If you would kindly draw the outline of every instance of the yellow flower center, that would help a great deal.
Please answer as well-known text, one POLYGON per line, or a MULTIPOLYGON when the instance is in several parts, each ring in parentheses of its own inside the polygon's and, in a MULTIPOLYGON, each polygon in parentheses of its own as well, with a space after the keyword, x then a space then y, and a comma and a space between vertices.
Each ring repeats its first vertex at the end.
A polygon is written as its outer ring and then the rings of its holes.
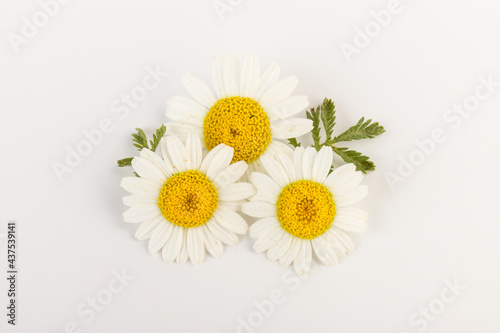
POLYGON ((212 216, 218 205, 218 198, 217 191, 213 183, 203 174, 198 171, 191 170, 175 174, 167 179, 160 192, 158 199, 158 204, 165 219, 179 226, 189 228, 200 226, 207 222, 212 216))
POLYGON ((252 162, 259 158, 266 149, 271 140, 271 136, 270 121, 265 112, 256 101, 250 98, 236 96, 238 97, 229 97, 218 100, 209 110, 204 120, 203 129, 203 133, 206 147, 210 150, 222 143, 226 144, 234 149, 234 153, 232 162, 243 160, 248 163, 252 162))
POLYGON ((336 210, 332 195, 324 185, 308 180, 300 180, 290 184, 283 188, 278 198, 277 205, 277 217, 281 224, 284 230, 293 235, 302 239, 312 239, 322 234, 329 229, 333 221, 336 210))

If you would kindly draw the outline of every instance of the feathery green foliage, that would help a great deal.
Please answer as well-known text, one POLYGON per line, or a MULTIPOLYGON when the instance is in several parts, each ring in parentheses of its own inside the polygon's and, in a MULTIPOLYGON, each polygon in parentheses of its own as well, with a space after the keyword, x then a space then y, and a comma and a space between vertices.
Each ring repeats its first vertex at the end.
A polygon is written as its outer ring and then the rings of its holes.
POLYGON ((324 128, 326 136, 326 141, 329 141, 331 138, 335 124, 336 118, 336 113, 335 106, 332 100, 325 98, 322 105, 320 106, 321 112, 321 118, 324 128))
POLYGON ((298 143, 296 138, 292 138, 288 139, 289 144, 293 146, 294 148, 299 147, 300 147, 300 143, 298 143))
POLYGON ((312 120, 313 124, 313 128, 311 132, 315 147, 318 147, 320 143, 319 144, 320 136, 320 129, 319 125, 320 123, 320 119, 321 111, 319 106, 316 111, 313 107, 310 111, 306 111, 307 120, 308 119, 312 120))
POLYGON ((150 140, 151 148, 152 151, 155 151, 161 139, 164 135, 166 131, 166 128, 164 124, 158 129, 156 129, 156 134, 153 134, 153 140, 150 140))
POLYGON ((364 139, 369 138, 373 138, 385 132, 385 129, 381 126, 377 122, 371 123, 371 120, 364 121, 364 117, 359 120, 357 124, 351 127, 341 134, 333 139, 333 143, 364 139))
MULTIPOLYGON (((336 123, 336 114, 335 105, 331 99, 325 98, 322 104, 316 108, 311 108, 310 111, 306 111, 306 115, 308 119, 312 120, 313 124, 313 128, 311 132, 313 140, 313 147, 318 151, 324 146, 330 146, 334 152, 338 155, 347 163, 353 163, 358 171, 365 173, 375 170, 375 165, 368 157, 357 151, 350 150, 346 147, 337 147, 335 144, 339 142, 344 142, 369 138, 373 138, 385 132, 385 129, 376 122, 372 123, 372 120, 365 121, 363 116, 358 123, 336 137, 332 138, 334 127, 336 123), (320 119, 324 130, 326 137, 323 143, 321 143, 320 130, 320 119)), ((300 146, 296 138, 288 139, 291 145, 295 147, 300 146)))
POLYGON ((120 167, 131 166, 131 163, 133 159, 132 157, 128 158, 125 158, 117 161, 118 166, 120 167))
POLYGON ((358 171, 361 171, 366 174, 367 171, 375 171, 375 166, 373 162, 369 160, 369 157, 363 155, 359 152, 352 150, 350 150, 346 147, 336 147, 332 146, 333 151, 339 155, 346 163, 353 163, 358 171))
MULTIPOLYGON (((165 135, 166 129, 164 124, 159 128, 155 130, 157 131, 153 135, 153 139, 149 141, 150 147, 148 144, 148 140, 146 135, 144 131, 140 128, 136 128, 137 132, 132 134, 133 140, 133 145, 140 151, 145 148, 155 151, 161 139, 165 135)), ((133 159, 133 157, 128 157, 130 158, 125 158, 117 161, 117 165, 120 167, 130 166, 133 159)))
POLYGON ((144 148, 149 148, 147 138, 144 132, 141 128, 136 128, 136 129, 138 133, 136 134, 132 134, 133 139, 131 140, 135 143, 133 144, 139 151, 142 150, 144 148))

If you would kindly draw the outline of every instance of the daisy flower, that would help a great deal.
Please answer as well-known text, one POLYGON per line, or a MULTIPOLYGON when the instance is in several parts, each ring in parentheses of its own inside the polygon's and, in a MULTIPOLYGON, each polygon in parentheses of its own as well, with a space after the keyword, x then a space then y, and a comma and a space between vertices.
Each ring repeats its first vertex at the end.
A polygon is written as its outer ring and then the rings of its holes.
POLYGON ((190 133, 184 145, 177 136, 163 137, 160 143, 161 156, 148 149, 141 149, 140 156, 133 158, 132 165, 139 177, 126 177, 122 179, 121 186, 132 194, 123 198, 124 204, 130 207, 123 215, 125 222, 142 223, 135 235, 138 240, 149 240, 148 250, 152 253, 161 250, 163 261, 185 263, 189 258, 194 265, 203 262, 206 249, 213 257, 220 257, 223 252, 222 244, 235 245, 238 241, 237 234, 245 234, 247 230, 247 222, 237 213, 243 200, 255 194, 255 188, 249 183, 234 183, 248 170, 245 161, 230 164, 233 157, 233 149, 223 144, 218 145, 202 159, 202 146, 200 138, 196 134, 190 133))
POLYGON ((353 250, 353 243, 345 231, 358 232, 366 229, 367 214, 360 209, 351 206, 362 199, 367 195, 367 185, 359 185, 362 179, 362 173, 358 171, 352 163, 336 168, 329 174, 334 151, 329 147, 324 147, 318 152, 312 147, 305 148, 298 147, 293 154, 293 159, 282 153, 277 153, 274 159, 269 156, 261 157, 262 163, 269 176, 259 172, 252 172, 250 179, 258 193, 242 206, 242 212, 260 219, 249 227, 249 236, 257 239, 253 247, 257 253, 267 251, 267 258, 273 261, 279 260, 280 265, 287 266, 293 262, 295 271, 302 276, 307 274, 312 263, 313 250, 318 258, 327 265, 334 265, 347 253, 353 250))
POLYGON ((224 59, 219 56, 213 57, 212 70, 212 81, 215 93, 200 79, 189 73, 182 75, 182 81, 193 99, 182 97, 173 97, 167 103, 166 116, 173 121, 166 124, 168 133, 182 137, 192 131, 198 133, 203 139, 205 147, 210 150, 222 143, 234 148, 233 162, 244 160, 249 164, 249 171, 258 169, 260 157, 267 153, 285 152, 292 153, 288 146, 276 140, 298 137, 307 133, 313 128, 312 120, 292 117, 306 108, 309 104, 307 96, 290 96, 299 81, 293 75, 279 80, 280 68, 273 63, 261 73, 257 56, 247 55, 241 66, 235 55, 229 55, 224 59))

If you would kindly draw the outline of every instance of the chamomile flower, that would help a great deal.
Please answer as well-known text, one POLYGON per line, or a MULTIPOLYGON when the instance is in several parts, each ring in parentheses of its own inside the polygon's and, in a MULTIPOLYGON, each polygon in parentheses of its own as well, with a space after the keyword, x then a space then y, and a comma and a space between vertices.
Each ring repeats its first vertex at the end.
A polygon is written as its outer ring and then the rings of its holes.
POLYGON ((249 227, 249 236, 257 239, 253 247, 256 252, 268 251, 266 256, 273 261, 279 260, 280 265, 287 266, 293 262, 295 271, 300 275, 306 275, 310 269, 313 253, 326 265, 334 265, 347 253, 353 250, 353 243, 345 231, 357 232, 366 230, 367 214, 360 209, 351 206, 365 197, 367 193, 367 185, 359 185, 362 180, 362 173, 356 170, 354 164, 347 164, 335 169, 329 174, 334 151, 329 147, 323 147, 318 153, 313 147, 303 148, 295 148, 293 159, 282 153, 276 154, 275 159, 265 155, 261 158, 263 165, 269 176, 259 172, 252 172, 250 179, 258 193, 242 206, 242 211, 246 214, 260 219, 249 227))
POLYGON ((289 147, 275 139, 284 139, 298 137, 307 133, 313 128, 311 120, 293 117, 309 105, 307 96, 290 96, 298 82, 294 75, 279 80, 280 68, 273 63, 261 73, 257 56, 247 55, 241 66, 235 55, 229 55, 224 59, 219 56, 214 57, 212 67, 212 78, 215 95, 202 80, 191 74, 187 73, 182 76, 182 81, 193 99, 182 97, 173 97, 167 103, 166 116, 174 121, 166 124, 167 132, 182 137, 193 130, 203 138, 205 147, 210 150, 222 143, 234 148, 233 162, 244 161, 249 164, 249 171, 257 169, 260 157, 268 153, 285 152, 292 154, 289 147))
POLYGON ((200 138, 196 134, 190 133, 184 145, 177 136, 163 137, 160 142, 161 156, 146 148, 142 149, 139 156, 132 159, 132 166, 139 177, 124 177, 120 185, 132 194, 123 198, 124 204, 130 207, 123 215, 125 222, 142 223, 135 234, 138 240, 149 240, 149 252, 154 253, 161 250, 163 261, 185 263, 190 259, 195 265, 204 261, 205 249, 215 258, 223 254, 223 243, 234 246, 238 241, 237 234, 245 234, 247 230, 247 222, 237 213, 243 200, 255 194, 255 188, 249 183, 234 183, 247 171, 247 164, 243 161, 230 164, 233 157, 233 149, 223 144, 218 145, 202 159, 202 146, 200 138))

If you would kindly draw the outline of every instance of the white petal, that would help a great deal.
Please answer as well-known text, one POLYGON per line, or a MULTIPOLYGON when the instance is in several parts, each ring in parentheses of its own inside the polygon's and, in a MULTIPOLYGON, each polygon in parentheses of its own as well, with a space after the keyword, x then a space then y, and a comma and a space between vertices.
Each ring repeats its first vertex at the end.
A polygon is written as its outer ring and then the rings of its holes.
POLYGON ((170 237, 172 232, 173 227, 172 223, 166 221, 160 224, 155 228, 151 234, 150 239, 148 246, 149 253, 155 253, 162 248, 170 237))
POLYGON ((270 120, 280 120, 284 119, 289 118, 302 111, 309 105, 308 97, 302 95, 300 96, 291 96, 279 102, 272 105, 266 111, 270 116, 270 120))
POLYGON ((185 163, 188 170, 197 170, 200 168, 202 159, 202 145, 199 136, 193 133, 190 133, 187 138, 185 147, 186 151, 186 159, 185 163))
POLYGON ((240 77, 240 96, 245 97, 255 98, 255 96, 259 87, 260 72, 260 68, 258 58, 254 55, 247 55, 244 60, 242 65, 240 77))
POLYGON ((228 55, 224 61, 223 76, 224 87, 226 92, 229 97, 235 96, 239 96, 240 92, 239 85, 240 65, 238 59, 233 55, 228 55))
POLYGON ((269 175, 273 179, 282 187, 284 187, 290 183, 290 181, 286 172, 281 164, 273 158, 272 158, 267 155, 260 158, 260 159, 264 167, 269 175))
POLYGON ((158 196, 160 192, 162 186, 159 182, 141 178, 139 177, 124 177, 121 181, 120 186, 127 191, 133 194, 142 195, 147 195, 158 196))
POLYGON ((332 165, 333 151, 331 147, 324 146, 320 150, 314 160, 312 172, 312 180, 321 184, 324 182, 332 165))
POLYGON ((354 245, 350 237, 343 231, 339 229, 334 226, 333 226, 326 232, 328 232, 336 237, 345 248, 347 253, 352 252, 354 249, 354 245))
POLYGON ((256 241, 253 246, 253 248, 257 253, 261 253, 273 247, 277 244, 279 240, 285 232, 281 227, 282 226, 276 226, 275 228, 271 228, 268 232, 260 236, 256 241))
POLYGON ((166 124, 165 122, 166 129, 166 133, 173 136, 177 136, 179 138, 183 141, 185 141, 189 133, 193 132, 197 134, 199 135, 197 136, 203 137, 203 131, 202 127, 194 126, 190 124, 179 122, 167 122, 166 124))
POLYGON ((155 218, 148 220, 140 225, 135 234, 136 238, 141 241, 145 240, 150 239, 152 233, 157 226, 162 223, 168 223, 164 218, 163 216, 159 216, 155 218))
POLYGON ((292 157, 294 151, 287 145, 278 141, 274 140, 272 140, 269 144, 265 152, 265 154, 271 154, 271 156, 273 156, 278 153, 283 153, 290 157, 292 157))
POLYGON ((170 157, 168 151, 167 141, 167 137, 163 137, 160 141, 160 144, 159 144, 161 151, 163 159, 163 160, 166 170, 168 170, 169 174, 172 175, 176 170, 173 165, 170 159, 170 157))
POLYGON ((205 157, 204 157, 199 171, 205 174, 207 173, 208 169, 208 168, 217 155, 217 154, 223 150, 225 146, 224 144, 220 144, 209 151, 205 157))
POLYGON ((214 213, 214 218, 219 222, 221 226, 228 230, 238 234, 245 234, 248 228, 246 221, 237 213, 231 210, 222 207, 218 207, 214 213))
POLYGON ((132 161, 132 166, 134 170, 140 177, 163 184, 166 180, 165 174, 152 163, 148 160, 141 157, 135 157, 132 161))
POLYGON ((205 224, 200 227, 201 228, 202 228, 204 236, 204 240, 205 246, 207 250, 212 256, 216 258, 220 257, 223 253, 223 247, 222 243, 219 239, 215 238, 211 231, 209 229, 206 224, 205 224))
POLYGON ((229 201, 234 201, 246 199, 254 195, 256 191, 253 185, 249 183, 239 182, 241 183, 236 183, 230 184, 222 188, 218 191, 218 195, 220 200, 229 201))
POLYGON ((252 238, 258 238, 262 236, 269 230, 276 229, 274 228, 280 227, 280 224, 276 217, 267 217, 254 222, 249 228, 249 236, 252 238))
POLYGON ((303 179, 302 164, 303 155, 305 151, 306 150, 302 147, 298 147, 294 149, 293 162, 295 167, 297 179, 303 179))
POLYGON ((360 185, 345 194, 341 195, 337 195, 336 193, 332 193, 333 195, 334 202, 337 207, 347 207, 357 203, 362 200, 367 196, 368 192, 368 187, 365 185, 360 185))
POLYGON ((202 263, 204 259, 205 250, 204 245, 204 237, 202 229, 199 227, 195 227, 187 229, 187 249, 189 257, 192 263, 196 265, 202 263))
POLYGON ((243 182, 250 182, 250 174, 255 171, 255 168, 254 163, 249 163, 248 166, 247 171, 243 174, 239 180, 243 182))
POLYGON ((209 109, 209 108, 215 104, 216 100, 213 94, 208 87, 202 80, 190 73, 184 73, 182 76, 182 80, 186 88, 193 98, 199 103, 209 109))
POLYGON ((192 99, 180 96, 175 96, 168 100, 166 108, 166 116, 170 119, 174 121, 181 122, 193 125, 198 127, 202 127, 204 119, 208 111, 207 108, 193 100, 192 99))
POLYGON ((272 261, 275 261, 281 258, 289 249, 293 238, 289 233, 285 232, 284 232, 281 237, 280 239, 275 246, 270 249, 269 250, 267 254, 267 258, 272 261))
POLYGON ((310 132, 313 128, 312 120, 307 119, 303 118, 290 118, 273 122, 271 125, 271 131, 273 138, 282 139, 294 138, 299 137, 305 134, 310 132))
POLYGON ((281 101, 290 96, 293 91, 299 82, 295 76, 290 76, 281 80, 273 86, 268 89, 262 96, 259 100, 259 104, 260 104, 262 108, 266 109, 270 107, 274 104, 281 101))
POLYGON ((289 249, 279 260, 280 265, 284 266, 285 267, 289 265, 296 259, 301 247, 301 243, 302 239, 296 237, 292 237, 292 241, 289 249))
MULTIPOLYGON (((343 195, 347 194, 358 186, 361 182, 363 178, 363 176, 362 172, 358 171, 351 173, 349 178, 345 179, 340 179, 344 181, 342 183, 336 182, 337 184, 332 185, 332 193, 334 193, 337 195, 343 195)), ((337 181, 340 177, 336 177, 337 181)))
POLYGON ((338 264, 338 259, 336 251, 334 245, 329 242, 327 238, 323 237, 323 235, 321 235, 311 240, 314 251, 319 259, 326 265, 331 266, 338 264))
MULTIPOLYGON (((211 161, 208 167, 206 172, 206 176, 211 180, 215 179, 220 172, 229 166, 233 156, 233 148, 230 147, 223 144, 220 144, 223 146, 221 150, 217 152, 211 161)), ((202 167, 203 169, 203 162, 202 167)))
POLYGON ((217 188, 221 188, 235 182, 240 179, 247 170, 249 166, 243 161, 238 161, 230 165, 221 171, 215 178, 213 182, 217 188))
POLYGON ((184 230, 182 238, 182 245, 180 249, 179 253, 176 259, 176 262, 179 264, 184 264, 188 261, 189 257, 187 247, 187 232, 188 231, 184 230))
POLYGON ((266 68, 260 77, 259 83, 260 85, 255 98, 257 100, 259 100, 267 90, 273 86, 278 82, 280 71, 280 69, 276 64, 272 63, 266 68))
POLYGON ((230 210, 237 212, 240 212, 242 204, 246 202, 246 200, 232 201, 224 201, 220 200, 219 203, 219 207, 223 207, 230 210))
MULTIPOLYGON (((344 165, 340 167, 335 168, 330 174, 325 181, 324 184, 333 193, 335 189, 348 182, 354 179, 359 179, 359 174, 356 174, 356 168, 354 164, 350 163, 344 165)), ((361 181, 360 179, 356 186, 361 181)))
POLYGON ((300 250, 294 262, 294 268, 296 272, 299 276, 303 276, 307 275, 310 269, 312 262, 312 249, 310 240, 302 240, 300 250))
POLYGON ((276 216, 276 206, 272 204, 264 202, 254 201, 256 202, 248 202, 242 205, 242 212, 250 216, 261 218, 263 217, 267 217, 276 216))
POLYGON ((302 179, 308 180, 312 180, 312 172, 313 164, 317 154, 315 148, 309 147, 307 147, 303 155, 302 160, 302 179))
POLYGON ((236 245, 238 241, 238 237, 232 232, 226 229, 215 219, 211 219, 210 221, 206 223, 207 226, 214 236, 215 237, 220 240, 224 243, 228 245, 236 245))
POLYGON ((131 207, 123 213, 123 218, 125 222, 134 223, 143 222, 147 220, 155 218, 161 214, 160 209, 157 204, 139 204, 131 207))
POLYGON ((335 215, 333 224, 337 227, 346 231, 353 232, 361 232, 366 230, 367 224, 368 214, 364 211, 358 208, 354 207, 347 207, 343 208, 338 208, 335 215))
POLYGON ((223 71, 224 61, 222 57, 220 56, 214 56, 212 62, 212 81, 214 88, 215 92, 219 98, 220 99, 227 97, 227 94, 224 87, 223 78, 223 71))
POLYGON ((250 173, 251 175, 251 172, 265 172, 265 169, 264 169, 262 164, 260 160, 261 159, 257 159, 257 160, 251 163, 249 163, 249 168, 252 167, 252 169, 250 173))
POLYGON ((186 165, 186 150, 184 145, 178 137, 174 136, 169 136, 166 141, 167 145, 167 148, 169 156, 174 168, 174 173, 186 171, 187 170, 186 165))
MULTIPOLYGON (((346 247, 344 246, 337 236, 337 234, 331 232, 331 230, 327 230, 323 235, 318 236, 324 238, 330 245, 330 249, 331 249, 335 250, 336 254, 338 260, 344 257, 347 251, 346 247)), ((333 230, 333 227, 329 228, 333 230)))
POLYGON ((265 201, 269 203, 274 204, 277 202, 278 196, 281 191, 281 187, 271 178, 263 173, 257 172, 253 172, 250 177, 252 184, 257 188, 257 192, 260 198, 266 199, 265 201))
POLYGON ((161 157, 157 154, 149 149, 145 148, 141 150, 140 155, 143 158, 149 161, 155 165, 159 170, 163 172, 165 178, 169 178, 172 174, 172 172, 161 157))
POLYGON ((298 180, 298 177, 297 177, 295 168, 292 161, 288 155, 281 153, 279 153, 275 155, 276 160, 281 164, 287 175, 290 183, 298 180))
POLYGON ((172 228, 172 232, 170 237, 166 244, 162 250, 162 257, 165 262, 173 263, 179 254, 183 243, 184 235, 183 237, 184 228, 173 224, 172 228))
POLYGON ((123 197, 122 200, 125 205, 131 207, 138 204, 157 204, 158 202, 158 198, 157 196, 147 195, 140 195, 134 194, 136 195, 131 195, 123 197))

